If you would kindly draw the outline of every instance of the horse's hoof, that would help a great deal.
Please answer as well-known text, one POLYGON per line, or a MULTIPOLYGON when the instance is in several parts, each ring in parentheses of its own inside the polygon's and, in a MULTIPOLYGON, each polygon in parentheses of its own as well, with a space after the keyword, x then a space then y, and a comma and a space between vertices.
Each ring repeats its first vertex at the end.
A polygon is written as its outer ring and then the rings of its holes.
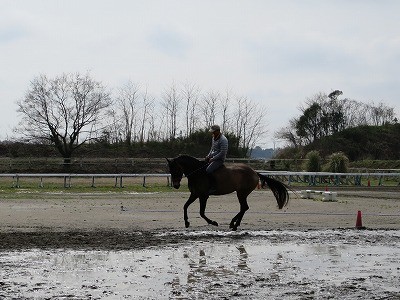
POLYGON ((233 226, 232 228, 231 226, 232 231, 237 231, 237 226, 233 226))
POLYGON ((188 228, 189 228, 190 224, 190 222, 185 222, 185 227, 188 228))
POLYGON ((218 227, 219 225, 216 221, 212 221, 211 224, 218 227))

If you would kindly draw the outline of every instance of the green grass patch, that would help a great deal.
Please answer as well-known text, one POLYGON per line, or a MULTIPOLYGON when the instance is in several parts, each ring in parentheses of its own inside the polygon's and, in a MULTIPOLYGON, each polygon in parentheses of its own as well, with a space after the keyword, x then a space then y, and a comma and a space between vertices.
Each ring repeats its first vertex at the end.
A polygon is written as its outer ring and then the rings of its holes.
MULTIPOLYGON (((135 192, 139 193, 162 192, 172 192, 177 190, 170 186, 166 178, 148 178, 145 183, 142 178, 124 178, 122 182, 122 186, 119 178, 96 178, 94 183, 91 178, 73 178, 65 180, 62 178, 28 178, 19 178, 18 181, 14 178, 0 178, 0 195, 13 194, 25 194, 29 193, 33 195, 43 193, 122 193, 135 192)), ((184 181, 179 191, 188 191, 187 184, 184 181)))

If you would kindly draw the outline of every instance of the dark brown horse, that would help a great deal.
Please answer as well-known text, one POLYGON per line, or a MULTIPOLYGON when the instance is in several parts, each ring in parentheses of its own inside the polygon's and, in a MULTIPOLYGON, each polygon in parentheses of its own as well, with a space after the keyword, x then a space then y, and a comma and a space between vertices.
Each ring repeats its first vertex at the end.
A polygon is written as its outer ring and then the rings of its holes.
MULTIPOLYGON (((223 166, 214 172, 217 190, 213 195, 223 195, 236 191, 240 206, 240 210, 230 223, 231 230, 237 230, 245 213, 249 208, 247 201, 247 197, 257 186, 260 179, 263 187, 266 183, 272 191, 276 199, 280 209, 288 203, 289 199, 288 191, 283 183, 258 173, 248 166, 244 164, 233 164, 235 165, 223 166)), ((190 226, 188 219, 187 209, 198 197, 200 200, 200 216, 206 220, 210 224, 218 226, 218 223, 206 217, 205 212, 207 201, 209 197, 209 181, 206 175, 205 168, 208 166, 206 162, 187 155, 182 155, 172 159, 167 159, 173 187, 179 189, 182 177, 186 176, 188 180, 188 186, 191 194, 184 206, 184 219, 186 228, 190 226)))

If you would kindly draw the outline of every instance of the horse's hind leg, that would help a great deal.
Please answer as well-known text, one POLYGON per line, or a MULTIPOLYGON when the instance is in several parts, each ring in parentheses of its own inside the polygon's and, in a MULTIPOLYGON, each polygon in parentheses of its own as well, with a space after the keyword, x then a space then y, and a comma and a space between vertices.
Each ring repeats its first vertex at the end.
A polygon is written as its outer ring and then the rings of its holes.
POLYGON ((212 220, 207 217, 206 218, 205 211, 208 197, 200 197, 200 216, 208 222, 206 223, 216 226, 218 226, 218 224, 217 222, 212 220))
POLYGON ((247 194, 245 195, 240 195, 238 192, 238 197, 240 205, 240 210, 238 214, 231 220, 230 224, 230 228, 235 232, 240 225, 243 217, 245 213, 249 208, 247 201, 247 194))

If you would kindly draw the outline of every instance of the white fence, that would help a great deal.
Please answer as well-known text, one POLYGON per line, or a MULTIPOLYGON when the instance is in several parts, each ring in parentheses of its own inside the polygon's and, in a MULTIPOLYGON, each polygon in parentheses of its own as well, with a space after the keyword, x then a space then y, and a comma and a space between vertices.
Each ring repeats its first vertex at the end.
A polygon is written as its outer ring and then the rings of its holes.
POLYGON ((21 173, 19 174, 0 174, 0 177, 12 179, 12 186, 18 188, 20 187, 20 180, 24 178, 35 178, 39 179, 39 186, 42 187, 44 186, 44 179, 49 178, 62 178, 65 188, 71 187, 71 183, 73 179, 80 178, 86 178, 91 179, 91 187, 95 187, 96 179, 103 178, 111 178, 115 180, 115 187, 123 188, 123 180, 129 178, 143 178, 142 184, 145 188, 146 184, 146 178, 151 177, 155 177, 166 178, 167 182, 167 185, 170 185, 170 174, 68 174, 64 173, 54 174, 39 174, 21 173))
POLYGON ((384 181, 387 180, 397 181, 400 186, 400 173, 396 172, 365 173, 340 173, 318 172, 301 172, 279 171, 259 171, 260 173, 277 179, 285 183, 290 186, 293 183, 306 183, 311 186, 314 185, 330 184, 331 185, 351 185, 360 186, 364 184, 369 186, 371 180, 377 180, 379 186, 383 185, 384 181))

